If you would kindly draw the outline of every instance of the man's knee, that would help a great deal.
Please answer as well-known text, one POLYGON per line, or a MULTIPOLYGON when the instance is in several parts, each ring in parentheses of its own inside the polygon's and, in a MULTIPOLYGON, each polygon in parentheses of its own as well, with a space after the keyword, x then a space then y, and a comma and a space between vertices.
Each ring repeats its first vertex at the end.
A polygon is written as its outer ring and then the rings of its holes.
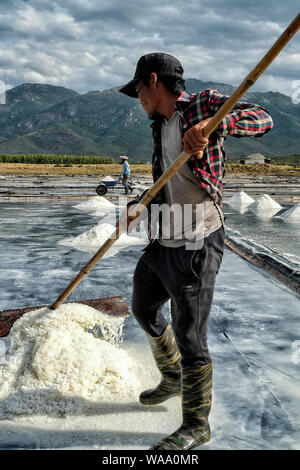
POLYGON ((169 299, 169 296, 157 275, 147 266, 142 257, 138 263, 133 278, 133 287, 131 303, 132 313, 142 329, 152 336, 160 336, 168 324, 161 311, 161 308, 165 302, 169 299))

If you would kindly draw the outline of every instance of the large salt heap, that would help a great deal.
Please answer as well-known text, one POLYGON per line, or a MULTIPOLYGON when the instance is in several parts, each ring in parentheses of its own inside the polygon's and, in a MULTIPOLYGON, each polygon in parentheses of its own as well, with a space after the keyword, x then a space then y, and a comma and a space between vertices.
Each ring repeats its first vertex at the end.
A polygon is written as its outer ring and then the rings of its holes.
POLYGON ((291 208, 280 215, 281 218, 287 221, 291 221, 300 222, 300 203, 298 203, 291 208))
POLYGON ((118 345, 121 338, 124 318, 110 316, 83 304, 70 303, 61 305, 56 311, 45 308, 27 313, 15 322, 8 337, 11 343, 10 349, 3 364, 0 364, 0 418, 11 418, 18 415, 48 415, 77 414, 87 407, 90 401, 99 403, 126 402, 134 397, 136 392, 140 387, 139 379, 131 356, 118 345), (92 334, 96 324, 101 337, 92 334))
MULTIPOLYGON (((115 228, 113 225, 106 223, 100 223, 89 230, 77 236, 64 239, 58 242, 58 244, 66 246, 71 246, 80 250, 94 254, 114 232, 115 228)), ((103 257, 108 257, 114 255, 122 249, 131 246, 144 245, 147 239, 140 237, 129 236, 125 233, 122 233, 118 240, 117 240, 103 257)))
POLYGON ((259 215, 270 217, 277 213, 278 211, 282 209, 282 206, 275 201, 267 194, 263 194, 263 195, 259 197, 256 201, 248 206, 248 210, 249 210, 258 214, 259 215))
POLYGON ((111 212, 115 211, 116 207, 112 202, 108 201, 105 197, 100 196, 97 196, 90 198, 86 201, 81 203, 74 206, 73 207, 77 209, 89 212, 96 216, 103 216, 108 215, 110 211, 111 212))
POLYGON ((87 210, 87 211, 100 209, 101 208, 111 209, 115 208, 115 205, 104 197, 100 196, 97 196, 90 198, 86 201, 76 205, 73 207, 82 210, 87 210))

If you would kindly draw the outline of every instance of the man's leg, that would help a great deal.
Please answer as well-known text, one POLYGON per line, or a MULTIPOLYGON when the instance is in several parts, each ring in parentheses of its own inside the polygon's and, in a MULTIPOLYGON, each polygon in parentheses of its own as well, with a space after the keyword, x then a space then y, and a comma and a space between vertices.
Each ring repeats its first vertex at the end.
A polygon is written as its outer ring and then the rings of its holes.
POLYGON ((134 276, 134 283, 132 301, 132 311, 140 326, 147 334, 147 338, 149 342, 155 362, 162 375, 161 380, 157 387, 140 393, 140 402, 145 405, 152 405, 161 403, 173 396, 178 395, 181 391, 181 375, 180 362, 181 358, 172 329, 162 314, 161 309, 164 303, 169 299, 169 295, 160 279, 146 263, 145 260, 149 255, 145 253, 140 260, 137 266, 134 276))
POLYGON ((162 306, 170 299, 169 295, 160 279, 145 262, 145 253, 140 259, 136 267, 133 279, 132 312, 140 326, 147 334, 153 337, 161 336, 167 327, 168 323, 161 311, 162 306))
POLYGON ((127 175, 124 174, 122 178, 122 182, 124 186, 125 190, 125 195, 128 195, 128 179, 127 175))
POLYGON ((207 343, 207 324, 212 305, 216 277, 222 261, 224 249, 224 230, 221 228, 204 239, 202 249, 190 253, 186 252, 187 262, 187 267, 186 278, 181 277, 180 286, 175 281, 171 295, 171 311, 174 331, 182 357, 182 364, 189 366, 200 366, 208 364, 211 360, 207 343), (194 277, 188 277, 191 273, 194 277))
POLYGON ((128 180, 128 187, 131 193, 132 193, 134 188, 129 184, 129 177, 128 180))
POLYGON ((123 175, 123 184, 125 188, 125 195, 128 195, 129 191, 132 193, 134 188, 129 184, 129 179, 128 175, 123 175))
MULTIPOLYGON (((188 365, 204 365, 211 361, 207 344, 207 324, 212 304, 216 276, 222 261, 224 249, 224 231, 222 227, 204 239, 202 248, 198 250, 186 250, 184 246, 177 248, 167 248, 156 243, 154 247, 141 258, 145 260, 146 265, 158 283, 164 286, 164 290, 171 299, 171 307, 172 323, 177 342, 182 355, 182 363, 188 365)), ((148 292, 142 293, 151 297, 152 293, 148 292)), ((143 288, 139 282, 139 289, 143 288)), ((144 304, 148 301, 146 296, 144 304)), ((151 334, 156 333, 152 330, 151 334)))
POLYGON ((162 267, 161 277, 171 295, 171 311, 175 336, 182 358, 181 364, 182 372, 182 407, 183 419, 182 426, 170 436, 162 440, 153 447, 157 450, 172 449, 189 449, 208 441, 210 437, 210 430, 208 422, 208 417, 211 406, 212 384, 212 363, 207 344, 207 323, 212 304, 215 280, 222 260, 224 248, 224 230, 220 228, 204 240, 203 248, 194 252, 185 251, 183 247, 175 249, 167 249, 156 258, 165 258, 162 267))

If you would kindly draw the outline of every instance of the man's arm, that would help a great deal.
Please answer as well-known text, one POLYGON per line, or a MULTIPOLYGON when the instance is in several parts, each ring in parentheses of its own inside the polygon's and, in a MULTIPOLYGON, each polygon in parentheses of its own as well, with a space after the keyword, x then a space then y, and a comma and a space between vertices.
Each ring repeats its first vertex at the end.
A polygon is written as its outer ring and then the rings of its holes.
MULTIPOLYGON (((229 135, 236 137, 261 137, 272 129, 273 125, 273 121, 271 117, 265 109, 259 105, 246 103, 238 103, 231 112, 226 115, 214 132, 218 133, 221 137, 226 137, 229 135)), ((183 139, 185 152, 192 154, 196 154, 198 158, 202 158, 204 148, 208 143, 208 139, 205 139, 202 133, 202 129, 206 126, 208 122, 229 97, 225 95, 221 95, 217 90, 205 90, 197 96, 197 108, 201 122, 195 125, 186 132, 183 139)))
MULTIPOLYGON (((272 129, 273 125, 273 120, 264 107, 254 104, 240 102, 233 109, 221 122, 216 131, 220 135, 224 137, 231 135, 235 137, 261 137, 272 129)), ((223 104, 229 97, 225 95, 221 95, 217 90, 204 90, 200 99, 207 103, 207 112, 214 115, 223 104)))

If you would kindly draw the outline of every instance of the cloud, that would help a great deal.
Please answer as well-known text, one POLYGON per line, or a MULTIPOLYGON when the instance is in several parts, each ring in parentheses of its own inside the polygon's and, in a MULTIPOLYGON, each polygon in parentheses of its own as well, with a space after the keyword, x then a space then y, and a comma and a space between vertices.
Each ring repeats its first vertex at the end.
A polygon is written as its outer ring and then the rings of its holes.
MULTIPOLYGON (((150 3, 139 0, 129 0, 122 2, 115 0, 58 0, 54 2, 47 0, 3 0, 0 4, 0 79, 12 87, 30 81, 66 86, 82 93, 92 90, 109 88, 123 84, 132 78, 138 58, 147 52, 164 51, 172 54, 180 59, 185 70, 185 76, 237 85, 262 57, 288 24, 298 12, 298 2, 291 0, 282 3, 269 0, 262 2, 254 0, 248 4, 235 0, 228 2, 220 0, 189 0, 184 3, 177 1, 154 0, 150 3)), ((300 32, 291 42, 259 80, 253 89, 264 90, 270 88, 291 95, 293 80, 300 79, 300 63, 299 58, 300 32)))

